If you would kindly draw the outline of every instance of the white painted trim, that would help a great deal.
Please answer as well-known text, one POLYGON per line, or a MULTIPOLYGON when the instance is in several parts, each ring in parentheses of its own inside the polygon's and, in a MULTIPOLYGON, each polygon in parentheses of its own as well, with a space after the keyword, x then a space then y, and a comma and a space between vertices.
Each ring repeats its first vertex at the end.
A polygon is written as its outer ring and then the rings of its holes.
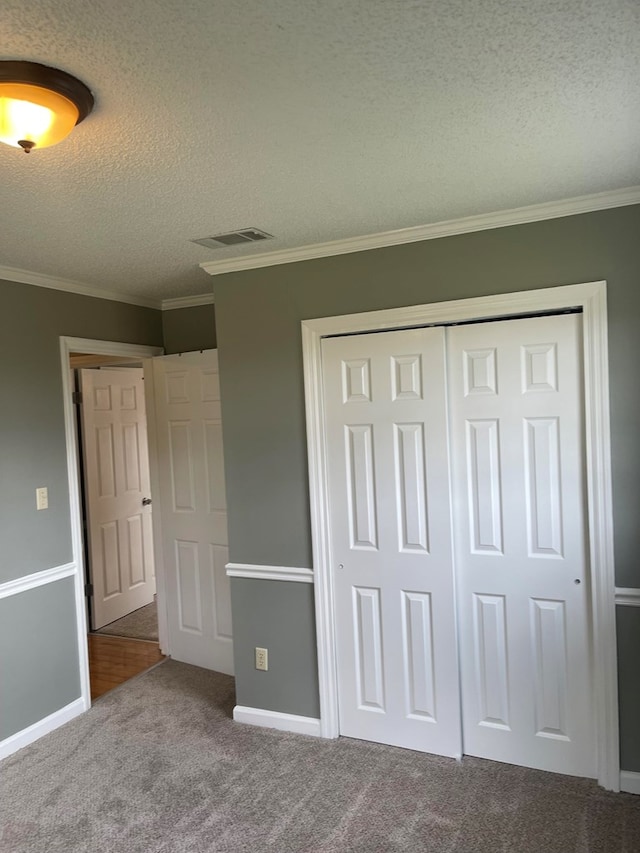
POLYGON ((615 587, 615 605, 630 606, 640 607, 640 588, 623 588, 615 587))
POLYGON ((144 359, 143 370, 145 390, 145 403, 147 422, 147 437, 151 494, 153 498, 152 529, 156 583, 156 596, 158 627, 158 639, 160 651, 168 657, 171 653, 169 640, 166 581, 162 535, 162 506, 161 497, 157 430, 154 359, 144 359))
POLYGON ((313 569, 294 567, 268 566, 251 564, 229 563, 225 566, 227 576, 265 580, 291 581, 296 582, 313 583, 314 577, 313 569))
POLYGON ((622 770, 620 774, 620 790, 624 792, 640 795, 640 773, 631 771, 626 771, 622 770))
POLYGON ((321 734, 325 737, 337 737, 339 733, 335 626, 333 620, 333 591, 330 567, 329 500, 326 488, 328 455, 324 427, 321 338, 329 334, 352 333, 559 310, 566 308, 582 308, 583 318, 587 487, 594 651, 594 702, 599 783, 608 790, 619 789, 619 756, 617 662, 615 622, 612 494, 610 452, 606 282, 592 282, 515 293, 303 321, 302 331, 315 591, 321 719, 321 734))
POLYGON ((66 577, 73 576, 76 572, 76 564, 72 562, 67 564, 30 574, 26 576, 0 584, 0 600, 47 584, 55 582, 66 577))
POLYGON ((83 698, 78 698, 71 703, 23 730, 12 735, 0 742, 0 760, 5 758, 65 724, 81 714, 86 710, 83 698))
POLYGON ((61 368, 70 511, 73 562, 77 568, 75 575, 75 597, 77 621, 76 625, 82 702, 84 710, 91 706, 87 637, 88 630, 86 614, 86 603, 84 591, 84 579, 85 575, 82 530, 82 516, 79 480, 78 459, 78 446, 75 415, 72 399, 71 372, 69 368, 69 356, 71 352, 84 352, 94 354, 124 356, 139 359, 149 358, 162 353, 162 348, 115 342, 60 336, 61 368))
POLYGON ((307 717, 243 706, 235 706, 233 713, 234 721, 247 724, 306 735, 320 736, 320 719, 307 717))
POLYGON ((506 210, 351 238, 342 239, 300 247, 204 262, 199 265, 210 275, 215 275, 276 265, 345 254, 475 232, 569 216, 611 208, 631 205, 640 203, 640 186, 633 186, 628 188, 506 210))
MULTIPOLYGON (((76 352, 99 355, 126 357, 136 361, 164 354, 163 347, 150 346, 118 342, 69 337, 61 337, 60 342, 64 342, 67 352, 67 359, 69 353, 76 352)), ((68 365, 66 361, 67 367, 68 374, 68 365)))
POLYGON ((160 300, 124 294, 109 290, 94 287, 77 281, 61 279, 54 276, 16 268, 0 265, 0 279, 51 289, 97 298, 120 302, 146 308, 161 309, 162 305, 160 300))
POLYGON ((167 299, 162 300, 161 307, 162 311, 173 310, 200 306, 214 303, 214 293, 208 293, 200 295, 167 299))

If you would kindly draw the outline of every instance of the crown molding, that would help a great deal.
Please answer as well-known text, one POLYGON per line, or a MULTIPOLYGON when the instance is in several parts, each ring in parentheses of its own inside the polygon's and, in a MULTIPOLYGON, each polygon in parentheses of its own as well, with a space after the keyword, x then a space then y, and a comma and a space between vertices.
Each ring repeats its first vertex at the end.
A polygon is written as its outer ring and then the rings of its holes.
POLYGON ((162 300, 161 307, 163 311, 194 307, 215 303, 213 292, 194 296, 170 298, 162 300))
POLYGON ((160 300, 123 294, 118 292, 96 288, 76 281, 62 279, 45 274, 0 265, 0 280, 10 281, 97 298, 120 302, 146 308, 161 309, 162 305, 160 300))
POLYGON ((628 188, 506 210, 352 238, 342 239, 300 247, 219 260, 203 262, 199 266, 210 275, 219 275, 227 273, 375 249, 480 231, 564 217, 617 207, 640 204, 640 185, 628 188))

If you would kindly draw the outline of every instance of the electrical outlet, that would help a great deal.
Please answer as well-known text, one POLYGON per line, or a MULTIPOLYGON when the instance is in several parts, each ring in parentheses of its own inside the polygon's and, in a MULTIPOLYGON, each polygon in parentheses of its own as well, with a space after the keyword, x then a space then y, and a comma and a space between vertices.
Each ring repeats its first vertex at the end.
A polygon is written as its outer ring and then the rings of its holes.
POLYGON ((36 504, 37 510, 44 510, 48 509, 48 491, 47 487, 41 487, 36 489, 36 504))
POLYGON ((255 647, 255 667, 257 670, 266 671, 268 670, 268 650, 265 648, 255 647))

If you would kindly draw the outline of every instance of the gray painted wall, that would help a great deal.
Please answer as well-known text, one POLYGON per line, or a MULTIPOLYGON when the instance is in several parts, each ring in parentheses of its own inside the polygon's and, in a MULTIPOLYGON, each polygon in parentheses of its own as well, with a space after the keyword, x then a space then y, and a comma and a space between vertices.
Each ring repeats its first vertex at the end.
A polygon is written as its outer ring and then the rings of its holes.
POLYGON ((618 669, 620 692, 620 722, 621 750, 623 769, 640 771, 640 766, 635 758, 640 755, 640 608, 627 606, 618 606, 616 610, 617 618, 617 630, 619 654, 618 669))
POLYGON ((263 707, 271 710, 319 718, 319 705, 317 693, 317 652, 315 640, 315 620, 313 586, 306 583, 232 578, 232 604, 234 629, 238 620, 248 620, 251 626, 249 631, 240 623, 240 630, 234 632, 234 654, 236 666, 237 704, 252 707, 263 707), (254 650, 256 646, 269 649, 269 668, 268 672, 256 671, 254 664, 254 650), (293 645, 291 637, 297 638, 293 645))
MULTIPOLYGON (((640 360, 640 207, 636 206, 335 257, 231 274, 216 278, 217 335, 220 359, 231 560, 235 562, 311 567, 311 552, 300 321, 304 319, 606 279, 609 286, 609 317, 616 571, 619 586, 640 586, 639 539, 637 513, 640 502, 640 398, 634 377, 640 360)), ((270 708, 276 697, 288 697, 276 709, 296 713, 303 707, 315 707, 318 686, 310 684, 309 671, 301 666, 297 650, 315 642, 313 620, 291 621, 291 597, 275 598, 263 609, 263 582, 245 581, 240 592, 234 583, 234 622, 238 692, 257 707, 270 708), (283 661, 271 654, 269 673, 255 673, 246 659, 255 645, 261 645, 267 631, 282 651, 283 661)), ((637 646, 626 623, 620 638, 620 672, 623 767, 640 771, 639 721, 627 709, 636 707, 640 693, 637 646)), ((640 619, 639 607, 624 617, 627 622, 640 619)))
MULTIPOLYGON (((0 281, 0 494, 0 583, 70 562, 72 558, 59 344, 60 335, 162 346, 162 319, 159 311, 12 282, 0 281), (36 512, 35 489, 39 486, 49 487, 49 510, 36 512)), ((70 652, 67 620, 74 627, 72 584, 62 581, 0 601, 0 623, 5 631, 11 625, 10 640, 0 645, 0 660, 12 683, 11 708, 8 718, 3 720, 4 737, 41 718, 44 707, 48 714, 79 697, 77 655, 70 652), (33 651, 33 624, 49 624, 53 618, 53 627, 40 647, 56 678, 43 677, 43 666, 33 651), (14 619, 13 608, 29 610, 29 619, 14 619)))
POLYGON ((64 579, 0 600, 0 684, 0 740, 35 723, 80 697, 79 665, 73 578, 64 579))
POLYGON ((202 306, 162 311, 162 321, 165 353, 169 354, 214 348, 216 348, 215 306, 211 304, 202 306))

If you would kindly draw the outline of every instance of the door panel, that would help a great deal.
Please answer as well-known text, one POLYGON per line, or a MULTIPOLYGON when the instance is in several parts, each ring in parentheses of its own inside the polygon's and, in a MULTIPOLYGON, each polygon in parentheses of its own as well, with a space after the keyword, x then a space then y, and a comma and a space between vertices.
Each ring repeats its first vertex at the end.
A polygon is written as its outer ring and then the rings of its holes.
POLYGON ((460 754, 460 712, 454 605, 444 358, 444 330, 427 329, 323 340, 323 360, 329 464, 333 571, 338 652, 340 728, 342 734, 448 755, 460 754))
POLYGON ((91 600, 92 626, 95 630, 153 601, 155 591, 151 515, 151 506, 142 506, 142 499, 150 495, 149 469, 142 369, 133 368, 112 370, 101 368, 97 370, 81 370, 84 469, 89 551, 89 571, 94 590, 91 600))
POLYGON ((447 330, 450 386, 450 416, 456 508, 456 565, 461 649, 464 753, 542 769, 593 777, 596 767, 590 674, 589 585, 586 550, 580 315, 568 315, 459 326, 447 330))
POLYGON ((217 351, 161 357, 153 359, 160 500, 162 511, 162 537, 167 595, 167 611, 170 654, 174 659, 233 675, 233 656, 230 587, 225 567, 228 561, 227 523, 217 351))

